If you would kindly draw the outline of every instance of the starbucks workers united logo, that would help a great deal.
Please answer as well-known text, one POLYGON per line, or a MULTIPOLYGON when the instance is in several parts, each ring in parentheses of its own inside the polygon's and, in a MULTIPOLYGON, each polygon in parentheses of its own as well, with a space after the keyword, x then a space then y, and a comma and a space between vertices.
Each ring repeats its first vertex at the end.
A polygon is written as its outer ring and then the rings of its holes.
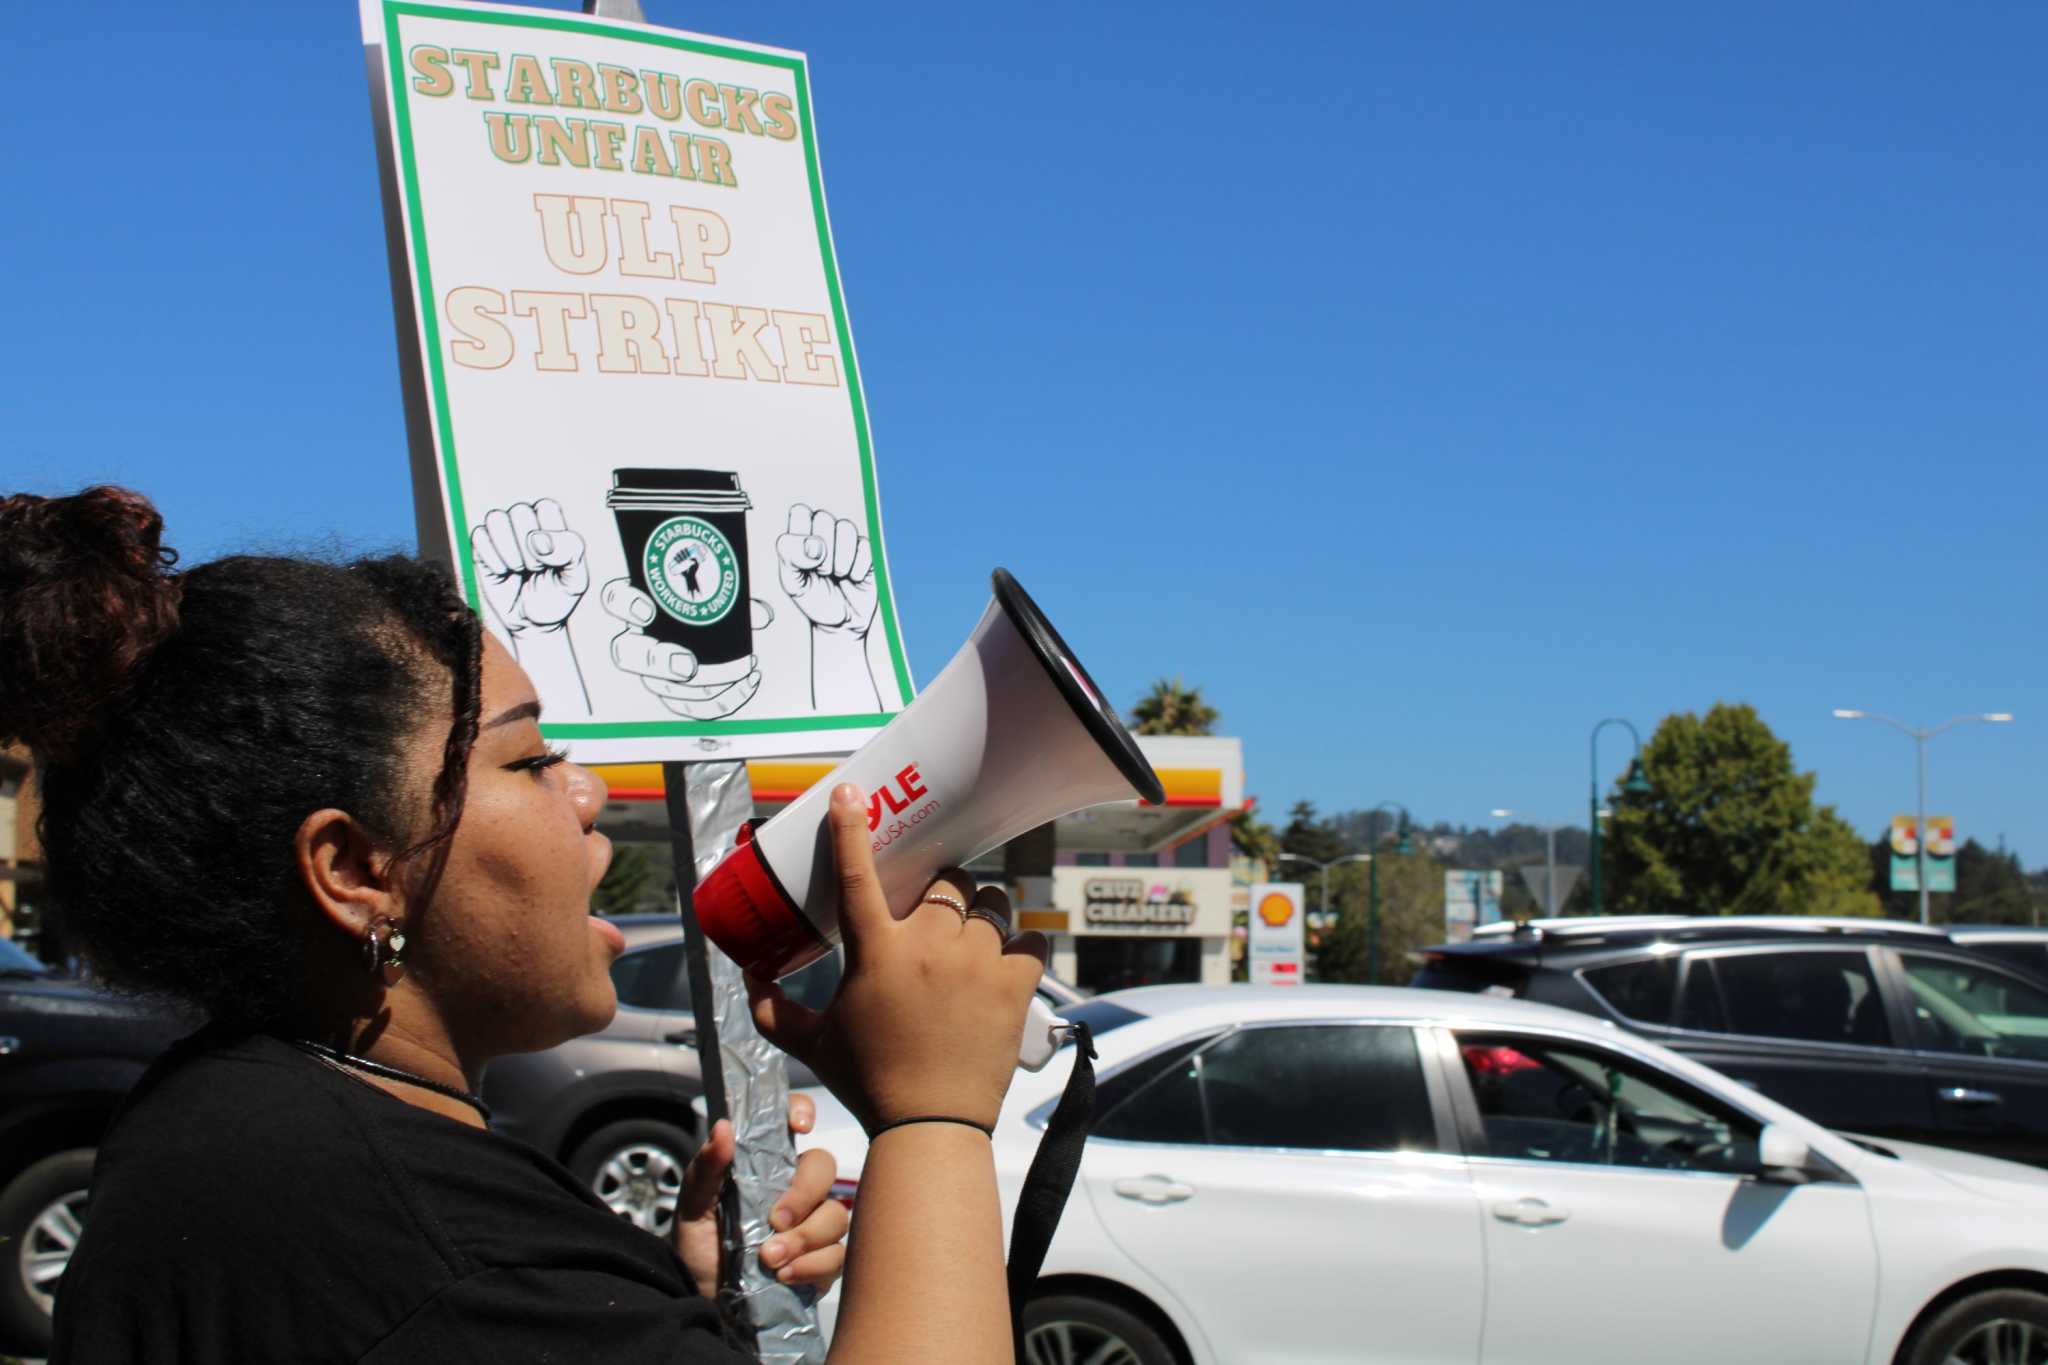
POLYGON ((665 612, 686 624, 700 626, 713 624, 728 614, 739 595, 741 573, 733 548, 724 534, 705 520, 685 515, 666 519, 647 540, 643 556, 645 579, 651 595, 665 612))

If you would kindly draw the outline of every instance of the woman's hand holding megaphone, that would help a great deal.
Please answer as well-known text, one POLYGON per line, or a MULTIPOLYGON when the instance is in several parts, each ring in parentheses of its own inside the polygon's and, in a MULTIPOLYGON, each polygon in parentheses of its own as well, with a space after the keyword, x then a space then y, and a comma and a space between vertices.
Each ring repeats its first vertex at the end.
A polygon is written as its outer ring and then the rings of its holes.
MULTIPOLYGON (((1009 1365, 1013 1358, 1000 1209, 990 1140, 969 1126, 992 1128, 1016 1067, 1024 1016, 1043 969, 1047 941, 1036 932, 1007 936, 982 917, 929 897, 899 920, 882 896, 862 794, 849 783, 833 788, 827 814, 841 890, 839 924, 848 963, 837 995, 822 1013, 790 1001, 773 982, 747 977, 756 1024, 771 1041, 805 1060, 874 1136, 859 1173, 858 1237, 849 1241, 844 1296, 832 1345, 832 1360, 925 1360, 940 1340, 952 1365, 1009 1365), (900 1120, 934 1117, 961 1122, 919 1122, 879 1130, 900 1120)), ((971 876, 941 874, 927 891, 1008 923, 1008 905, 999 892, 974 893, 971 876)))
POLYGON ((972 878, 963 873, 941 874, 930 891, 974 908, 972 916, 943 901, 926 899, 899 920, 882 897, 862 797, 851 784, 843 784, 831 794, 828 818, 839 874, 846 969, 838 994, 822 1013, 792 1002, 772 983, 748 977, 754 1019, 765 1037, 807 1063, 871 1133, 884 1124, 911 1117, 946 1116, 992 1127, 1016 1067, 1024 1016, 1045 965, 1047 940, 1035 931, 1006 937, 990 920, 1009 921, 1008 900, 992 889, 976 894, 972 878))

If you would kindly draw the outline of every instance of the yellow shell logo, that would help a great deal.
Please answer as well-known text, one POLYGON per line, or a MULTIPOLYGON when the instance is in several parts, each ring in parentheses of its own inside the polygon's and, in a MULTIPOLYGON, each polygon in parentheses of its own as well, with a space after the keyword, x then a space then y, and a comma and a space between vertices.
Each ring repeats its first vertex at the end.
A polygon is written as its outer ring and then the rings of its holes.
POLYGON ((1259 902, 1258 911, 1260 919, 1271 927, 1281 927, 1288 923, 1294 912, 1294 903, 1288 896, 1278 893, 1270 893, 1259 902))

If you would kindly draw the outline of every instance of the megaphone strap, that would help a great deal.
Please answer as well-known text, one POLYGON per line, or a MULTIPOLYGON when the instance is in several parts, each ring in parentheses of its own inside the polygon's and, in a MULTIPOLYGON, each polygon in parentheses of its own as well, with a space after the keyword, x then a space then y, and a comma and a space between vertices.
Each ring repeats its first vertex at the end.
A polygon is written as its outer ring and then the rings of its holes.
POLYGON ((1070 1024, 1076 1053, 1071 1077, 1048 1121, 1024 1182, 1013 1221, 1007 1274, 1016 1359, 1024 1361, 1023 1313, 1073 1185, 1092 1118, 1095 1089, 1094 1060, 1096 1055, 1087 1023, 1070 1024))

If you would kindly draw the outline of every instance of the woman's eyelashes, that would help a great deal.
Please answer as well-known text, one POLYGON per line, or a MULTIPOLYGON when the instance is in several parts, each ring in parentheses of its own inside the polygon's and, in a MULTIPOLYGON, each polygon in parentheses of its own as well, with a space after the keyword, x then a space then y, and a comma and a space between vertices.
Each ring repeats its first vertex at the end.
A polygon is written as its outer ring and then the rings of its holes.
POLYGON ((538 774, 568 759, 568 752, 565 747, 549 746, 541 754, 526 756, 506 765, 509 771, 525 771, 538 774))

